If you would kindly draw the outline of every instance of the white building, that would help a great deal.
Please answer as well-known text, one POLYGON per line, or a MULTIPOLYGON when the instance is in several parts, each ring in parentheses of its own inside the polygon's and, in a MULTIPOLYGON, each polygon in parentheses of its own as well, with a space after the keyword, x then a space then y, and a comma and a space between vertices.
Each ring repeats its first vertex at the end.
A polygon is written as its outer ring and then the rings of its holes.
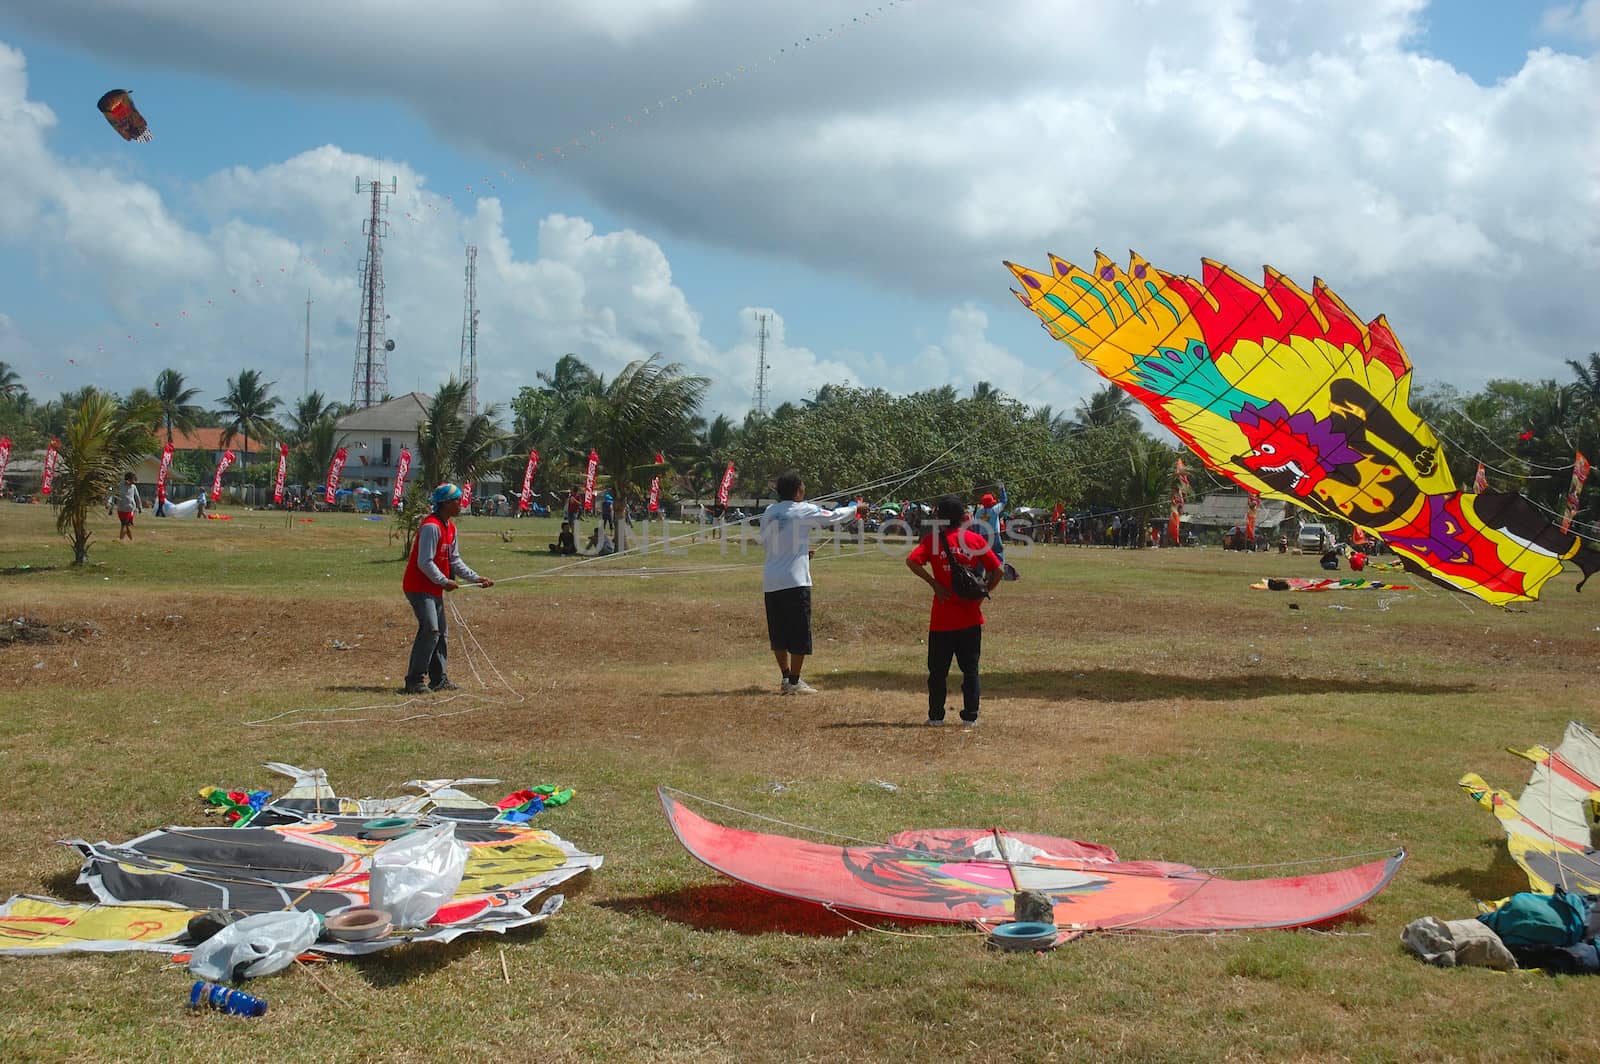
POLYGON ((337 429, 349 454, 342 478, 347 485, 362 486, 384 491, 391 489, 401 449, 410 449, 415 463, 419 424, 425 419, 432 397, 424 393, 412 392, 379 404, 354 411, 338 419, 337 429))

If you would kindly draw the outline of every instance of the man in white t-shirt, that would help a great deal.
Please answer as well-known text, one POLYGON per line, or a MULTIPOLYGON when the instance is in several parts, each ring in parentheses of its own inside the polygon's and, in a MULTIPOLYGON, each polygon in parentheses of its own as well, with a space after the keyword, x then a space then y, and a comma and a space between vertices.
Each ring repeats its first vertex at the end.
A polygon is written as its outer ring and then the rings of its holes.
POLYGON ((776 490, 779 500, 763 512, 759 526, 764 552, 763 585, 769 640, 782 676, 780 695, 816 693, 800 676, 803 664, 812 651, 811 614, 810 531, 815 528, 841 524, 866 513, 864 502, 831 509, 805 502, 805 486, 798 472, 790 469, 777 477, 776 490))

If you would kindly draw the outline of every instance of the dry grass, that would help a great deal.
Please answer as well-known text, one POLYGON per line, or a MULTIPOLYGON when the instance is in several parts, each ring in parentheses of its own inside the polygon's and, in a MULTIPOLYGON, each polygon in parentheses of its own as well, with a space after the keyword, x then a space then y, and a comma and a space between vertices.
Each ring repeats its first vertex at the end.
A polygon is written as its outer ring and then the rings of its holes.
MULTIPOLYGON (((608 861, 585 890, 540 930, 292 972, 251 987, 273 1005, 262 1021, 184 1014, 185 973, 144 954, 0 962, 0 1046, 15 1059, 909 1059, 1368 1059, 1593 1058, 1600 1043, 1581 1019, 1600 1005, 1600 981, 1431 970, 1400 951, 1398 929, 1415 915, 1467 916, 1474 900, 1518 889, 1495 825, 1453 786, 1467 768, 1510 786, 1527 775, 1504 745, 1555 740, 1568 717, 1588 717, 1598 689, 1593 601, 1561 581, 1524 613, 1502 613, 1436 592, 1307 596, 1248 591, 1257 575, 1312 575, 1312 558, 1043 548, 1017 560, 1026 579, 1002 586, 985 639, 985 721, 975 732, 921 729, 925 593, 892 554, 818 560, 816 698, 780 700, 762 626, 758 571, 704 543, 647 576, 622 559, 553 572, 550 522, 468 522, 462 553, 492 577, 535 575, 454 597, 470 631, 515 690, 431 705, 459 715, 399 723, 395 696, 412 630, 384 525, 337 517, 306 525, 244 514, 229 522, 140 522, 134 545, 97 541, 87 570, 73 571, 41 508, 0 509, 0 615, 36 620, 27 638, 0 640, 0 891, 78 896, 65 836, 118 839, 200 815, 194 791, 207 783, 272 787, 263 760, 324 766, 344 793, 385 794, 415 775, 477 774, 576 786, 575 802, 540 819, 608 861), (1039 958, 993 955, 959 928, 888 936, 721 881, 682 852, 661 819, 652 789, 662 782, 795 822, 874 839, 911 826, 996 825, 1108 842, 1124 856, 1238 866, 1407 845, 1414 855, 1390 890, 1332 933, 1091 937, 1039 958)), ((457 681, 472 681, 460 631, 452 654, 457 681)))

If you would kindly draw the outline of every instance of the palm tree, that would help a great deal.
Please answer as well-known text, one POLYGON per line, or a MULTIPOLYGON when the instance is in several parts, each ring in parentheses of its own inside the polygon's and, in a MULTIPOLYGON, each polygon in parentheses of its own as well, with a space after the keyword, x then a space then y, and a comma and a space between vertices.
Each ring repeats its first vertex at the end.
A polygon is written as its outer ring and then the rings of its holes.
POLYGON ((154 395, 160 405, 162 425, 165 431, 165 443, 172 444, 175 432, 190 434, 197 428, 204 411, 190 402, 199 394, 199 389, 186 387, 184 375, 170 368, 160 372, 156 378, 154 395))
POLYGON ((1577 378, 1576 390, 1578 403, 1583 410, 1590 411, 1600 409, 1600 351, 1588 354, 1587 361, 1583 363, 1570 359, 1565 362, 1573 371, 1577 378))
POLYGON ((498 409, 491 405, 469 418, 464 417, 469 385, 453 378, 440 387, 429 406, 422 422, 418 425, 417 460, 421 467, 423 486, 429 487, 442 482, 469 480, 472 474, 489 468, 491 451, 503 436, 494 421, 498 409))
POLYGON ((294 402, 294 407, 289 416, 289 433, 294 442, 303 442, 307 437, 308 433, 324 419, 338 416, 343 404, 329 400, 319 391, 313 391, 294 402))
POLYGON ((1113 384, 1106 384, 1087 399, 1079 402, 1074 419, 1078 428, 1107 428, 1119 425, 1136 426, 1138 422, 1135 412, 1136 400, 1127 392, 1113 384))
POLYGON ((154 451, 161 414, 159 403, 153 398, 132 406, 120 404, 110 395, 88 388, 78 406, 70 413, 62 439, 62 469, 55 479, 58 532, 70 537, 76 566, 86 562, 91 534, 87 526, 91 511, 100 507, 116 487, 127 470, 154 451))
POLYGON ((654 465, 654 455, 681 437, 688 422, 696 415, 702 396, 711 383, 708 378, 687 374, 680 363, 661 363, 659 353, 629 363, 608 383, 601 380, 596 393, 585 397, 579 407, 587 438, 592 441, 602 465, 614 478, 616 511, 626 514, 638 471, 654 465))
POLYGON ((241 371, 237 378, 229 379, 220 410, 224 420, 221 442, 226 448, 237 435, 244 438, 241 472, 247 467, 250 441, 252 437, 260 441, 274 430, 270 415, 280 404, 280 400, 272 396, 270 391, 276 382, 263 382, 258 371, 248 369, 241 371))
POLYGON ((713 484, 717 484, 724 472, 726 462, 738 443, 739 429, 726 414, 719 414, 697 433, 690 462, 686 471, 686 481, 691 492, 698 498, 703 498, 713 484))
POLYGON ((301 484, 310 485, 319 481, 331 464, 337 449, 345 443, 347 438, 337 430, 337 418, 330 413, 296 432, 294 456, 295 478, 301 484))
POLYGON ((980 380, 974 384, 969 395, 969 400, 973 402, 980 402, 999 400, 1004 394, 990 382, 985 380, 980 380))
POLYGON ((0 360, 0 398, 10 399, 20 392, 25 394, 27 389, 22 385, 20 375, 7 363, 0 360))

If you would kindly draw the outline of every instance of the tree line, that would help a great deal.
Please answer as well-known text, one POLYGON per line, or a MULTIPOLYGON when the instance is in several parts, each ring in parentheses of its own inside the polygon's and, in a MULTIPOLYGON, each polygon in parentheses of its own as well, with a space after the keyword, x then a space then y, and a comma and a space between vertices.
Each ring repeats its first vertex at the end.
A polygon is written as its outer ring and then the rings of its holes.
MULTIPOLYGON (((537 490, 563 490, 581 482, 591 447, 620 509, 639 501, 651 477, 659 474, 669 496, 709 499, 729 461, 739 470, 736 492, 760 500, 779 471, 797 468, 816 497, 846 493, 877 501, 926 500, 950 491, 973 496, 1004 480, 1015 503, 1062 504, 1072 511, 1117 512, 1154 519, 1165 513, 1182 449, 1154 436, 1132 396, 1108 383, 1066 412, 1024 402, 981 381, 964 394, 951 385, 906 394, 826 383, 809 398, 741 419, 701 413, 709 381, 655 355, 629 364, 610 379, 569 353, 520 389, 507 406, 468 412, 468 385, 452 379, 438 387, 419 426, 412 483, 424 486, 494 473, 519 490, 528 451, 540 452, 537 490)), ((62 439, 64 464, 101 501, 120 473, 181 433, 220 427, 223 447, 240 444, 242 480, 265 482, 272 464, 249 468, 250 452, 281 440, 289 445, 295 482, 319 483, 342 440, 336 421, 351 408, 314 391, 286 405, 259 371, 247 369, 228 379, 219 403, 208 409, 180 372, 163 369, 152 386, 119 397, 87 387, 38 403, 12 368, 0 361, 0 431, 19 449, 41 448, 49 438, 62 439)), ((1468 394, 1445 384, 1417 390, 1411 402, 1437 433, 1458 486, 1470 487, 1482 461, 1491 490, 1517 490, 1552 510, 1562 504, 1577 451, 1600 458, 1600 352, 1569 362, 1570 381, 1497 379, 1468 394)), ((1191 462, 1191 491, 1201 495, 1222 483, 1191 462)), ((87 531, 80 522, 65 523, 80 562, 87 549, 87 531)), ((210 470, 178 468, 179 479, 200 484, 210 470)))

